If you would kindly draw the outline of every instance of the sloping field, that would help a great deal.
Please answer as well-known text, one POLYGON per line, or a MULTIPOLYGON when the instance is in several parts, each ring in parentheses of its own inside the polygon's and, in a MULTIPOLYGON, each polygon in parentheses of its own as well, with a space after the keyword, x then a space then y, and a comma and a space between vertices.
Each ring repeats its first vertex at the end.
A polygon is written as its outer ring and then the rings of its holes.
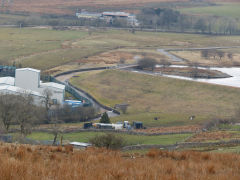
POLYGON ((93 8, 104 8, 111 7, 118 8, 116 7, 124 8, 128 7, 126 8, 136 7, 134 6, 142 7, 147 4, 149 3, 162 2, 184 2, 189 0, 67 0, 69 1, 63 0, 51 0, 53 1, 45 0, 18 0, 16 1, 11 1, 5 3, 5 8, 3 9, 7 9, 12 11, 29 12, 33 12, 51 14, 72 14, 72 15, 77 11, 75 10, 88 7, 93 8))
POLYGON ((71 179, 94 180, 98 179, 105 180, 119 179, 152 180, 158 179, 171 180, 189 180, 195 179, 204 180, 208 179, 215 180, 225 180, 227 179, 236 180, 240 179, 240 155, 227 153, 205 153, 186 151, 188 152, 173 152, 154 150, 149 151, 147 154, 133 154, 123 153, 116 151, 111 151, 103 149, 95 149, 91 148, 83 151, 73 150, 70 146, 64 147, 28 146, 19 145, 1 144, 0 149, 0 173, 2 179, 6 179, 17 180, 22 179, 26 180, 39 179, 50 179, 67 180, 71 179))
POLYGON ((71 83, 85 90, 92 95, 103 104, 113 107, 115 104, 126 103, 130 105, 127 114, 111 119, 114 121, 121 121, 126 120, 131 121, 143 121, 145 126, 156 126, 165 125, 170 126, 202 123, 209 120, 210 117, 229 117, 234 115, 236 108, 239 107, 240 89, 236 88, 227 87, 174 79, 157 76, 145 75, 132 72, 112 70, 106 70, 106 71, 86 73, 79 74, 79 77, 75 77, 71 79, 71 83), (197 117, 193 121, 189 120, 190 115, 194 115, 197 117), (158 116, 158 121, 153 119, 158 116))
POLYGON ((217 6, 200 7, 196 7, 180 9, 181 12, 189 14, 204 15, 220 16, 225 17, 229 17, 238 18, 240 15, 240 5, 239 1, 234 1, 239 3, 222 3, 215 5, 217 6))
POLYGON ((137 32, 133 34, 127 31, 121 30, 110 30, 94 29, 92 34, 88 34, 88 30, 86 29, 60 31, 47 29, 27 28, 0 28, 0 63, 6 65, 11 65, 15 62, 17 64, 21 63, 25 68, 26 66, 45 70, 64 65, 76 65, 72 68, 78 68, 85 64, 93 64, 95 67, 101 65, 101 66, 118 63, 122 57, 128 63, 134 63, 136 59, 133 58, 136 56, 140 57, 145 56, 157 59, 166 58, 160 54, 156 49, 163 48, 206 47, 213 46, 240 46, 240 36, 210 36, 194 34, 159 33, 151 32, 137 32))

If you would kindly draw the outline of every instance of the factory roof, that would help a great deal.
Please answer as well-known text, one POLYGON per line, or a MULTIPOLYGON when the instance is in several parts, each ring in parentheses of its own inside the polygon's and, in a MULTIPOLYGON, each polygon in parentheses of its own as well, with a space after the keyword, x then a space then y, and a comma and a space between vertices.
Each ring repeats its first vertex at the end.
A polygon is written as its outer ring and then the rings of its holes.
POLYGON ((22 94, 29 94, 41 97, 43 97, 43 95, 38 92, 34 91, 30 91, 19 87, 8 85, 2 85, 4 86, 0 86, 0 92, 5 90, 8 91, 9 91, 22 94))
POLYGON ((16 71, 26 71, 26 70, 40 73, 40 70, 35 69, 31 68, 18 68, 20 69, 16 69, 16 71))
POLYGON ((65 89, 65 85, 64 85, 57 83, 52 82, 48 82, 46 83, 41 83, 40 86, 45 87, 51 87, 64 90, 65 89))
POLYGON ((0 85, 10 85, 14 86, 15 82, 15 78, 11 77, 1 77, 0 80, 0 85))

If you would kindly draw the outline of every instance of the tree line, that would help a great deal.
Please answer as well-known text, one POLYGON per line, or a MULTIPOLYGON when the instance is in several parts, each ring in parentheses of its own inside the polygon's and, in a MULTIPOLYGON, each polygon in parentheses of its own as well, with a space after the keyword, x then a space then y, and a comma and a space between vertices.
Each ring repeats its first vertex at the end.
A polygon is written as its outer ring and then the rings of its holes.
POLYGON ((208 34, 222 34, 226 35, 239 34, 240 32, 240 20, 237 18, 232 18, 212 16, 205 17, 182 14, 176 10, 165 8, 144 8, 138 16, 139 21, 142 23, 141 26, 143 28, 149 28, 165 30, 169 30, 181 32, 192 32, 208 34))
POLYGON ((31 132, 32 128, 38 125, 43 124, 51 124, 56 127, 57 124, 75 122, 83 122, 96 117, 97 113, 93 107, 79 107, 73 108, 67 105, 62 106, 55 104, 50 100, 51 95, 48 91, 44 92, 45 95, 42 101, 42 106, 36 105, 32 96, 28 94, 14 95, 16 94, 0 94, 0 125, 2 132, 8 132, 11 126, 15 125, 19 126, 20 132, 23 137, 31 132))
MULTIPOLYGON (((225 17, 213 16, 194 16, 180 13, 179 11, 169 8, 143 8, 137 16, 138 21, 140 22, 140 26, 138 28, 142 29, 145 28, 155 29, 167 31, 184 32, 191 32, 207 34, 218 34, 229 35, 240 34, 240 19, 238 18, 225 17)), ((75 15, 57 15, 47 14, 43 15, 31 13, 25 14, 24 13, 18 18, 11 19, 6 23, 11 23, 16 24, 22 27, 30 25, 39 25, 62 26, 82 26, 105 27, 134 28, 136 28, 128 24, 125 20, 116 18, 110 23, 104 20, 100 19, 90 19, 82 18, 78 19, 75 15)))
POLYGON ((205 50, 201 50, 201 57, 207 59, 214 58, 215 60, 218 56, 219 60, 220 60, 226 56, 228 57, 228 59, 232 60, 233 58, 233 53, 229 52, 227 53, 223 51, 214 49, 207 49, 205 50))

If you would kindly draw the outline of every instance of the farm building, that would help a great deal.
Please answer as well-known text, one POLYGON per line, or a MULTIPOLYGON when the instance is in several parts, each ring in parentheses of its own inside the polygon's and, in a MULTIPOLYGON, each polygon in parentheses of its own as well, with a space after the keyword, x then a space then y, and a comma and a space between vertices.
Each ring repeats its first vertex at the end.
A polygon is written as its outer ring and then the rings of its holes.
POLYGON ((111 22, 115 19, 121 19, 126 20, 127 23, 132 26, 139 26, 138 20, 137 19, 135 15, 133 14, 128 13, 124 12, 108 12, 96 13, 88 12, 85 10, 81 10, 81 12, 80 13, 76 13, 76 15, 78 18, 89 19, 100 19, 104 20, 109 23, 113 23, 111 22))
POLYGON ((41 104, 44 98, 44 93, 47 89, 51 93, 51 97, 52 101, 56 104, 63 104, 64 100, 65 90, 65 86, 61 84, 50 82, 48 82, 44 83, 40 81, 40 70, 38 70, 30 68, 22 68, 20 69, 16 69, 15 78, 13 77, 4 77, 0 78, 0 93, 7 94, 12 94, 21 95, 28 94, 32 96, 35 104, 41 104))

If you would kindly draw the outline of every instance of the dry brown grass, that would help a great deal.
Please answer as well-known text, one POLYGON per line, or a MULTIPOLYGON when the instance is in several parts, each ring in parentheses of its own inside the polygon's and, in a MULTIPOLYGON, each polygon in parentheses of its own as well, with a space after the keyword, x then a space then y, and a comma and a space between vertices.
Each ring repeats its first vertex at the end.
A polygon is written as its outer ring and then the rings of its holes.
POLYGON ((154 133, 158 133, 173 132, 196 132, 200 130, 201 130, 201 126, 197 125, 188 125, 184 126, 180 126, 166 127, 156 127, 144 129, 138 129, 134 131, 141 132, 150 133, 150 134, 154 133))
POLYGON ((0 169, 1 179, 22 179, 26 180, 39 179, 56 179, 60 180, 77 179, 99 180, 106 179, 130 179, 141 180, 162 179, 166 180, 211 179, 216 179, 220 180, 227 179, 236 180, 240 178, 240 155, 236 154, 203 153, 190 151, 186 152, 172 152, 156 150, 152 150, 144 155, 135 153, 135 154, 122 153, 117 151, 113 151, 102 149, 96 149, 92 148, 82 151, 75 150, 74 152, 68 151, 64 148, 41 146, 30 146, 5 144, 1 144, 0 149, 0 169))
POLYGON ((202 132, 198 134, 195 135, 188 140, 190 142, 197 142, 214 141, 226 140, 233 139, 240 139, 240 134, 235 132, 221 131, 212 131, 207 132, 202 132))
POLYGON ((217 56, 215 59, 212 57, 207 59, 202 57, 201 58, 201 53, 198 51, 173 51, 172 53, 180 57, 185 59, 189 62, 194 63, 198 63, 199 65, 206 66, 215 66, 224 67, 240 65, 240 56, 238 48, 237 50, 236 48, 235 53, 233 53, 233 59, 230 59, 226 56, 220 60, 217 56))

